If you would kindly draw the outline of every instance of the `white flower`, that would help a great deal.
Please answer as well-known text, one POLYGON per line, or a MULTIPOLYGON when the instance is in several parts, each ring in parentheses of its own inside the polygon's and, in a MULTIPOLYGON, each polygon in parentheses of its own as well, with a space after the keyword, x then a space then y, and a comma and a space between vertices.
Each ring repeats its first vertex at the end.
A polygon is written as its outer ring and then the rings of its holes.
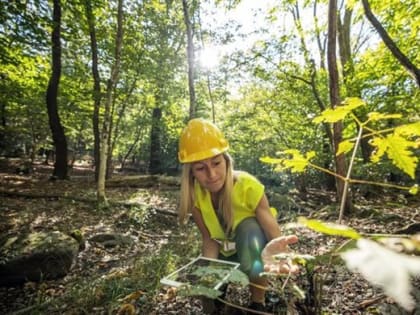
POLYGON ((366 239, 359 239, 357 243, 358 248, 347 251, 340 255, 345 261, 349 269, 356 272, 360 272, 367 281, 382 288, 386 294, 392 298, 401 306, 409 311, 413 310, 415 306, 415 302, 413 298, 410 294, 412 288, 410 276, 420 274, 420 258, 397 253, 382 246, 373 241, 366 239))

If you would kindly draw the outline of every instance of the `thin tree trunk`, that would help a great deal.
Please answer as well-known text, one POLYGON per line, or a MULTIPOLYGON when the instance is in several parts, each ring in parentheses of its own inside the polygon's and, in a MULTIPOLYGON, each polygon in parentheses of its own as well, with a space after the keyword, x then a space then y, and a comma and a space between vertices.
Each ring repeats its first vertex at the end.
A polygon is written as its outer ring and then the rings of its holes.
POLYGON ((124 156, 121 162, 121 171, 124 170, 125 165, 126 161, 136 146, 140 139, 143 133, 141 128, 138 128, 135 134, 136 134, 136 137, 132 144, 130 145, 128 150, 126 154, 124 156))
MULTIPOLYGON (((117 118, 116 116, 115 128, 111 127, 111 131, 110 133, 114 136, 110 137, 109 145, 109 149, 107 157, 107 172, 106 179, 109 179, 111 177, 112 161, 113 154, 115 146, 116 143, 119 135, 120 125, 126 109, 129 100, 136 86, 137 79, 134 79, 131 85, 127 95, 123 101, 121 102, 121 106, 118 111, 117 118)), ((115 97, 114 99, 114 104, 115 102, 115 97)), ((113 114, 112 117, 114 116, 113 114)))
POLYGON ((94 101, 94 106, 92 118, 92 122, 94 138, 94 150, 95 178, 96 182, 98 179, 99 168, 100 160, 100 142, 99 119, 99 115, 101 99, 101 94, 100 77, 98 69, 98 51, 96 35, 95 24, 94 16, 93 16, 91 0, 85 0, 85 8, 88 25, 89 29, 91 49, 92 67, 92 73, 94 81, 93 97, 94 101))
MULTIPOLYGON (((215 105, 211 83, 210 72, 208 68, 205 72, 208 92, 211 105, 212 115, 212 119, 213 123, 216 123, 216 118, 215 105)), ((205 49, 205 44, 203 39, 202 30, 202 25, 201 21, 200 10, 198 10, 199 15, 198 16, 198 21, 200 38, 203 50, 205 49)))
MULTIPOLYGON (((329 0, 328 19, 328 31, 327 58, 329 74, 329 92, 331 107, 335 108, 335 107, 340 106, 339 83, 339 75, 337 67, 336 52, 337 28, 337 0, 329 0)), ((341 121, 333 124, 333 143, 334 153, 337 152, 339 143, 342 141, 342 134, 343 126, 341 121)), ((338 155, 334 154, 336 173, 346 178, 346 164, 345 155, 343 154, 338 155)), ((337 191, 337 200, 341 202, 342 200, 344 189, 344 181, 338 178, 336 179, 337 191)), ((349 213, 351 210, 351 198, 346 199, 345 213, 349 213)))
POLYGON ((63 126, 61 124, 58 112, 58 107, 57 100, 59 84, 61 73, 61 5, 60 0, 53 0, 53 20, 52 43, 52 73, 49 82, 46 95, 46 101, 50 127, 56 152, 56 158, 53 173, 53 177, 59 179, 67 179, 67 142, 63 126))
POLYGON ((356 97, 360 93, 355 94, 349 81, 352 76, 354 72, 352 57, 350 38, 350 33, 352 17, 352 9, 346 8, 344 13, 343 22, 338 14, 337 24, 338 28, 338 33, 339 51, 340 59, 342 67, 343 80, 347 90, 348 95, 356 97))
MULTIPOLYGON (((113 170, 112 160, 114 147, 113 146, 113 140, 114 122, 114 118, 116 102, 116 98, 114 97, 113 96, 111 103, 109 117, 109 128, 108 133, 109 135, 107 140, 108 144, 107 143, 108 149, 106 155, 106 171, 105 180, 111 179, 113 170)), ((113 94, 115 95, 116 91, 115 86, 113 88, 113 94)))
POLYGON ((191 22, 189 15, 189 11, 188 7, 187 0, 182 0, 183 7, 184 17, 187 33, 187 47, 188 69, 188 80, 190 103, 189 118, 191 119, 195 117, 196 113, 196 101, 194 81, 195 77, 195 62, 194 51, 193 34, 191 22))
MULTIPOLYGON (((0 124, 2 128, 0 128, 0 152, 4 152, 2 151, 5 150, 7 146, 5 142, 6 138, 4 131, 5 130, 6 130, 7 121, 6 118, 6 103, 4 102, 0 102, 0 124)), ((2 80, 3 78, 0 75, 0 77, 2 80)))
POLYGON ((365 14, 367 18, 378 33, 382 39, 385 44, 394 56, 406 69, 409 73, 414 79, 418 87, 420 88, 420 71, 407 57, 398 47, 386 31, 381 24, 376 18, 372 12, 368 0, 362 0, 363 5, 365 14))
POLYGON ((304 58, 305 62, 309 63, 310 61, 310 56, 306 43, 303 30, 300 15, 300 13, 299 4, 297 0, 293 5, 294 6, 290 8, 290 11, 293 17, 295 26, 300 38, 301 46, 304 56, 304 58))
MULTIPOLYGON (((344 13, 343 22, 338 14, 338 30, 339 48, 343 79, 347 94, 348 97, 361 97, 361 92, 359 87, 352 82, 352 78, 354 77, 354 65, 353 61, 350 36, 351 30, 352 15, 353 11, 347 7, 344 13)), ((370 162, 370 156, 372 152, 373 148, 369 143, 372 137, 363 137, 360 141, 360 147, 364 163, 370 162)), ((366 119, 365 114, 356 113, 360 121, 365 121, 366 119)), ((362 130, 364 135, 368 131, 362 130)), ((357 130, 359 127, 357 124, 356 126, 357 130)))
POLYGON ((150 155, 149 172, 152 174, 158 174, 162 173, 161 152, 161 125, 160 127, 161 122, 162 112, 161 108, 155 107, 152 114, 151 138, 150 140, 151 144, 150 151, 150 155))
POLYGON ((315 28, 316 40, 320 57, 320 68, 322 69, 326 69, 325 62, 325 56, 326 36, 322 42, 321 38, 321 34, 317 16, 317 6, 318 0, 314 1, 313 9, 313 13, 315 28))
MULTIPOLYGON (((300 38, 301 48, 303 52, 305 61, 309 65, 311 77, 310 80, 300 80, 310 85, 314 97, 320 110, 323 111, 327 108, 320 95, 317 84, 317 71, 315 61, 310 56, 306 43, 302 26, 298 0, 293 5, 290 10, 293 16, 294 22, 300 38)), ((318 48, 320 56, 320 65, 321 69, 325 69, 325 39, 323 44, 321 41, 321 36, 318 25, 318 21, 316 15, 316 6, 317 2, 314 1, 313 15, 315 23, 315 28, 318 48)), ((324 124, 323 126, 330 145, 329 146, 326 142, 322 149, 328 154, 332 152, 331 148, 334 147, 333 142, 333 134, 328 124, 324 124)), ((325 177, 325 183, 328 189, 334 190, 335 186, 335 180, 333 176, 326 174, 325 177)), ((325 163, 324 167, 328 167, 330 163, 329 159, 325 163)))
POLYGON ((108 139, 110 136, 111 112, 111 108, 113 97, 113 92, 118 79, 120 67, 123 38, 123 0, 118 0, 117 29, 116 39, 115 56, 114 64, 111 70, 111 75, 107 85, 107 91, 105 105, 104 119, 101 137, 100 161, 97 185, 97 195, 98 203, 107 205, 105 187, 106 167, 107 163, 108 143, 108 139))

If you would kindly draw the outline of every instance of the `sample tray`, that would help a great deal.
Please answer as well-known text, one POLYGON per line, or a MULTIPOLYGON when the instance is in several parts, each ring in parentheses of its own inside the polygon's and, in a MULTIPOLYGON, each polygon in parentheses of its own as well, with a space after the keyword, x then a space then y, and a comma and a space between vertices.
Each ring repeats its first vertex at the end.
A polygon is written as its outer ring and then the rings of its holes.
POLYGON ((210 282, 208 276, 204 285, 215 290, 219 289, 228 278, 232 270, 239 268, 240 264, 223 260, 207 258, 200 256, 190 262, 160 280, 161 284, 175 287, 179 287, 183 285, 203 285, 203 278, 198 275, 194 274, 194 271, 204 267, 209 267, 213 270, 217 271, 217 277, 211 277, 210 282))

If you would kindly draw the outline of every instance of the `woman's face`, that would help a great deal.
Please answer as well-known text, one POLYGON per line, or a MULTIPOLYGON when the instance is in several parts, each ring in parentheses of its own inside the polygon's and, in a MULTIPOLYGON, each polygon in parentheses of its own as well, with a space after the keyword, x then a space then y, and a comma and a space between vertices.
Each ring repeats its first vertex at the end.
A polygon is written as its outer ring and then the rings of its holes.
POLYGON ((192 172, 193 176, 197 179, 200 185, 212 193, 216 193, 220 191, 223 187, 225 182, 226 176, 226 161, 222 153, 214 157, 192 163, 192 172))

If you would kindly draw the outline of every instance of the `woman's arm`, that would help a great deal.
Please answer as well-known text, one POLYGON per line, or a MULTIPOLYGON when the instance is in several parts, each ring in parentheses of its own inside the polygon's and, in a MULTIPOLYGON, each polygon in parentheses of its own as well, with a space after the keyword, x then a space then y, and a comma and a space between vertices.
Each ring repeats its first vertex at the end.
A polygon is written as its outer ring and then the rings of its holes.
POLYGON ((280 236, 281 234, 280 228, 275 218, 271 212, 268 200, 265 194, 264 194, 257 206, 256 211, 256 218, 258 222, 262 228, 265 234, 268 241, 269 241, 280 236))
POLYGON ((219 255, 220 247, 220 246, 215 240, 211 239, 210 234, 205 224, 201 213, 195 206, 192 210, 192 216, 197 226, 201 233, 202 237, 202 254, 204 257, 217 259, 219 255))
POLYGON ((287 261, 279 261, 273 258, 273 255, 279 254, 283 252, 290 252, 288 245, 296 243, 298 240, 297 236, 293 235, 285 236, 281 236, 280 228, 276 220, 273 216, 270 210, 269 203, 266 196, 264 194, 256 208, 256 216, 259 223, 264 231, 269 242, 262 252, 262 256, 265 271, 281 274, 282 273, 297 273, 300 269, 295 265, 287 261))

